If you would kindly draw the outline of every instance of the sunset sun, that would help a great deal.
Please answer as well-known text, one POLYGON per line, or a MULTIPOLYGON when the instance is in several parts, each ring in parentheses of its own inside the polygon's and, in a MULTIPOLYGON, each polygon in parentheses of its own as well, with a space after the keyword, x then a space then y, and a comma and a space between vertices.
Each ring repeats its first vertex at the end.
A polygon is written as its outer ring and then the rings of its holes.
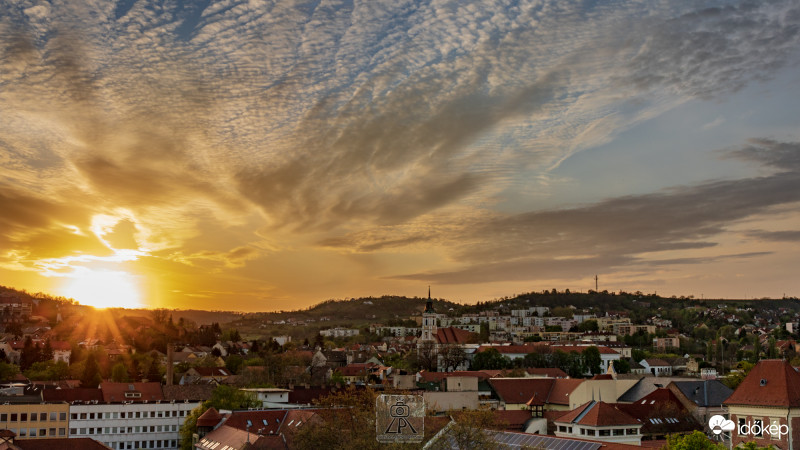
POLYGON ((84 269, 78 273, 74 279, 65 286, 64 296, 73 298, 81 304, 102 308, 116 307, 135 308, 141 306, 141 296, 136 278, 129 273, 120 271, 84 269))

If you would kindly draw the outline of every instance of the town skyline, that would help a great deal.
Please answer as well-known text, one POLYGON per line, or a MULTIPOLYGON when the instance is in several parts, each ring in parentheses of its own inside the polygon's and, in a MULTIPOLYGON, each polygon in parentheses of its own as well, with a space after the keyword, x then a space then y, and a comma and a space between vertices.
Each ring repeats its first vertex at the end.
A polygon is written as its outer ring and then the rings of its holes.
POLYGON ((385 3, 217 2, 184 5, 158 0, 24 5, 0 1, 0 284, 68 297, 93 306, 218 309, 244 311, 300 309, 328 299, 384 295, 423 296, 429 284, 437 297, 474 302, 551 288, 589 291, 599 275, 601 290, 738 299, 799 296, 800 230, 800 138, 798 128, 800 41, 800 6, 788 0, 759 4, 732 0, 587 4, 578 1, 385 3))

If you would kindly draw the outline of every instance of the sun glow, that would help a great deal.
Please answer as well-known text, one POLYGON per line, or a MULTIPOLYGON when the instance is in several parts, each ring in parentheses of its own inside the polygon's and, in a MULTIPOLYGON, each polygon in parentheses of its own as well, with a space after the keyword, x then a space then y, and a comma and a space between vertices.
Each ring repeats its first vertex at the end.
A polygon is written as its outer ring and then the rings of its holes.
POLYGON ((82 268, 74 275, 74 279, 64 288, 64 296, 73 298, 82 304, 102 308, 115 307, 134 308, 141 307, 141 296, 136 278, 127 272, 107 270, 95 270, 82 268))

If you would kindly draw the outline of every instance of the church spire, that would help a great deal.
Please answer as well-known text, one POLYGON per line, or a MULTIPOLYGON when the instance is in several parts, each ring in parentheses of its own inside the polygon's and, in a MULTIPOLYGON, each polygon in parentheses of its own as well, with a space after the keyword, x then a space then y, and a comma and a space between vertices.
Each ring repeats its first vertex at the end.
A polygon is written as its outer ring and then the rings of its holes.
POLYGON ((426 304, 425 311, 423 312, 428 313, 435 313, 434 308, 433 310, 433 305, 431 297, 430 285, 429 284, 428 291, 428 298, 426 304))

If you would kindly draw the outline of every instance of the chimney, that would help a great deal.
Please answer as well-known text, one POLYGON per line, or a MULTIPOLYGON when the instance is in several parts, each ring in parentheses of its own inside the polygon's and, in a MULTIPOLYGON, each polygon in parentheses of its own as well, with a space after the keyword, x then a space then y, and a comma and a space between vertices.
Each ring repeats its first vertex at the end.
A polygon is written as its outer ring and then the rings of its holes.
POLYGON ((166 386, 173 386, 173 378, 174 366, 173 343, 168 343, 167 346, 167 357, 166 380, 166 386))

